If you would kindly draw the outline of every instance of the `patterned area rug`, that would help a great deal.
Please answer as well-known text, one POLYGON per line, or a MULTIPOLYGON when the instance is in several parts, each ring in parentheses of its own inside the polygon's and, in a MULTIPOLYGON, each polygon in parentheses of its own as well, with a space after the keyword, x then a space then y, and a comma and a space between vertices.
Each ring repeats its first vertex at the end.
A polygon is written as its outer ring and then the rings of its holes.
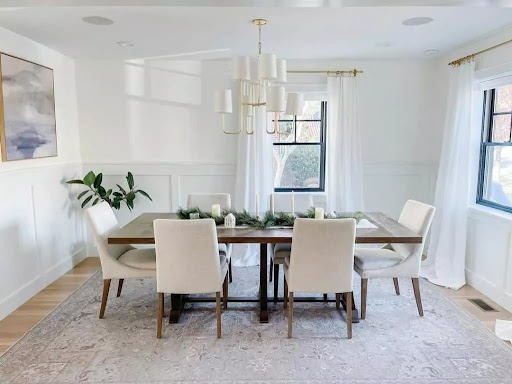
MULTIPOLYGON (((66 383, 89 382, 140 383, 417 383, 511 383, 512 350, 463 309, 458 306, 434 286, 424 281, 421 285, 425 316, 419 318, 409 280, 401 280, 401 296, 395 296, 392 280, 370 280, 367 319, 353 326, 353 340, 347 340, 344 319, 331 303, 296 303, 294 321, 294 339, 286 338, 287 320, 281 304, 270 303, 270 323, 260 325, 255 305, 233 304, 222 315, 223 338, 217 341, 214 305, 208 304, 188 305, 179 324, 164 323, 163 339, 156 340, 156 283, 152 280, 126 280, 121 298, 115 298, 116 283, 112 285, 105 318, 99 321, 98 315, 102 285, 101 274, 97 273, 84 285, 0 358, 0 383, 66 383)), ((237 295, 257 294, 259 267, 234 268, 234 281, 230 286, 230 294, 237 295)), ((359 289, 355 288, 356 303, 359 303, 359 289)), ((166 300, 166 316, 169 312, 170 299, 166 300)), ((357 278, 353 285, 358 288, 360 283, 357 278)))

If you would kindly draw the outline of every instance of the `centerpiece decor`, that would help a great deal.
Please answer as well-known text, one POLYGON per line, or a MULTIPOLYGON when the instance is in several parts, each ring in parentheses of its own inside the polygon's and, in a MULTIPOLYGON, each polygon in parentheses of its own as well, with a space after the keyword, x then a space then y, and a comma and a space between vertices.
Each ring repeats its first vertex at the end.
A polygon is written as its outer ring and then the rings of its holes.
MULTIPOLYGON (((233 215, 236 225, 258 228, 262 229, 274 227, 293 227, 296 218, 310 218, 314 219, 318 212, 315 212, 315 208, 311 208, 306 212, 293 214, 282 212, 273 213, 272 211, 267 211, 261 220, 256 214, 255 216, 244 210, 240 212, 235 210, 225 210, 221 211, 220 215, 213 215, 209 212, 205 212, 196 207, 195 208, 187 209, 180 208, 177 212, 179 219, 186 220, 198 215, 200 219, 210 218, 215 220, 217 226, 225 224, 225 220, 228 216, 233 215)), ((325 219, 333 219, 354 218, 358 223, 364 216, 363 212, 347 213, 340 214, 332 212, 325 216, 325 219)), ((226 227, 233 228, 232 226, 225 225, 226 227)))

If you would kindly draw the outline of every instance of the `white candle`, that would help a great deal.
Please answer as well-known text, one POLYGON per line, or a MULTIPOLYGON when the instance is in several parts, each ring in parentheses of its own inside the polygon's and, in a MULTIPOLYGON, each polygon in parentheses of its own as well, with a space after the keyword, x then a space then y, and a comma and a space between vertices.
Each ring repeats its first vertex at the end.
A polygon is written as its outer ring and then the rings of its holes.
POLYGON ((318 219, 323 220, 324 218, 324 209, 322 208, 315 208, 315 219, 318 219))
POLYGON ((270 206, 272 215, 276 214, 275 213, 275 209, 274 204, 275 204, 274 199, 274 193, 271 193, 270 200, 270 206))
POLYGON ((291 211, 292 217, 295 213, 295 202, 294 193, 292 190, 291 197, 291 211))
POLYGON ((219 204, 216 204, 212 205, 212 216, 219 217, 217 216, 221 216, 221 208, 219 204))
POLYGON ((256 212, 256 216, 259 217, 259 197, 258 192, 256 192, 255 199, 256 212))

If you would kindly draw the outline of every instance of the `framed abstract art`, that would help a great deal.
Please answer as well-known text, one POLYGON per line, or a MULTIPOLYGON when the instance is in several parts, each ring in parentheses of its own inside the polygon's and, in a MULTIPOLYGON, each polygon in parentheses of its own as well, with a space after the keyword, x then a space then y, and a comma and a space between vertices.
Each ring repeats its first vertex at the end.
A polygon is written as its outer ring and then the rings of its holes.
POLYGON ((22 160, 57 156, 57 145, 53 69, 9 55, 0 52, 0 136, 2 161, 22 160))

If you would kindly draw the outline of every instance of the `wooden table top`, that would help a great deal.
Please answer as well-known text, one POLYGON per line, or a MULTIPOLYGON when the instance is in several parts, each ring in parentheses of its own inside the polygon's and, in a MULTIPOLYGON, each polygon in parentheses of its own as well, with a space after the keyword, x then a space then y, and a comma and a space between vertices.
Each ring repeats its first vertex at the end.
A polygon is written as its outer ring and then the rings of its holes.
MULTIPOLYGON (((356 233, 356 243, 422 243, 422 237, 389 217, 382 213, 377 212, 375 213, 364 213, 365 218, 378 227, 371 229, 365 228, 357 228, 356 233)), ((108 240, 108 244, 155 244, 153 222, 156 219, 178 219, 177 213, 144 213, 123 227, 109 235, 108 240)), ((231 228, 218 227, 217 230, 219 243, 291 243, 292 239, 292 228, 278 228, 260 229, 248 227, 246 228, 231 228)))

